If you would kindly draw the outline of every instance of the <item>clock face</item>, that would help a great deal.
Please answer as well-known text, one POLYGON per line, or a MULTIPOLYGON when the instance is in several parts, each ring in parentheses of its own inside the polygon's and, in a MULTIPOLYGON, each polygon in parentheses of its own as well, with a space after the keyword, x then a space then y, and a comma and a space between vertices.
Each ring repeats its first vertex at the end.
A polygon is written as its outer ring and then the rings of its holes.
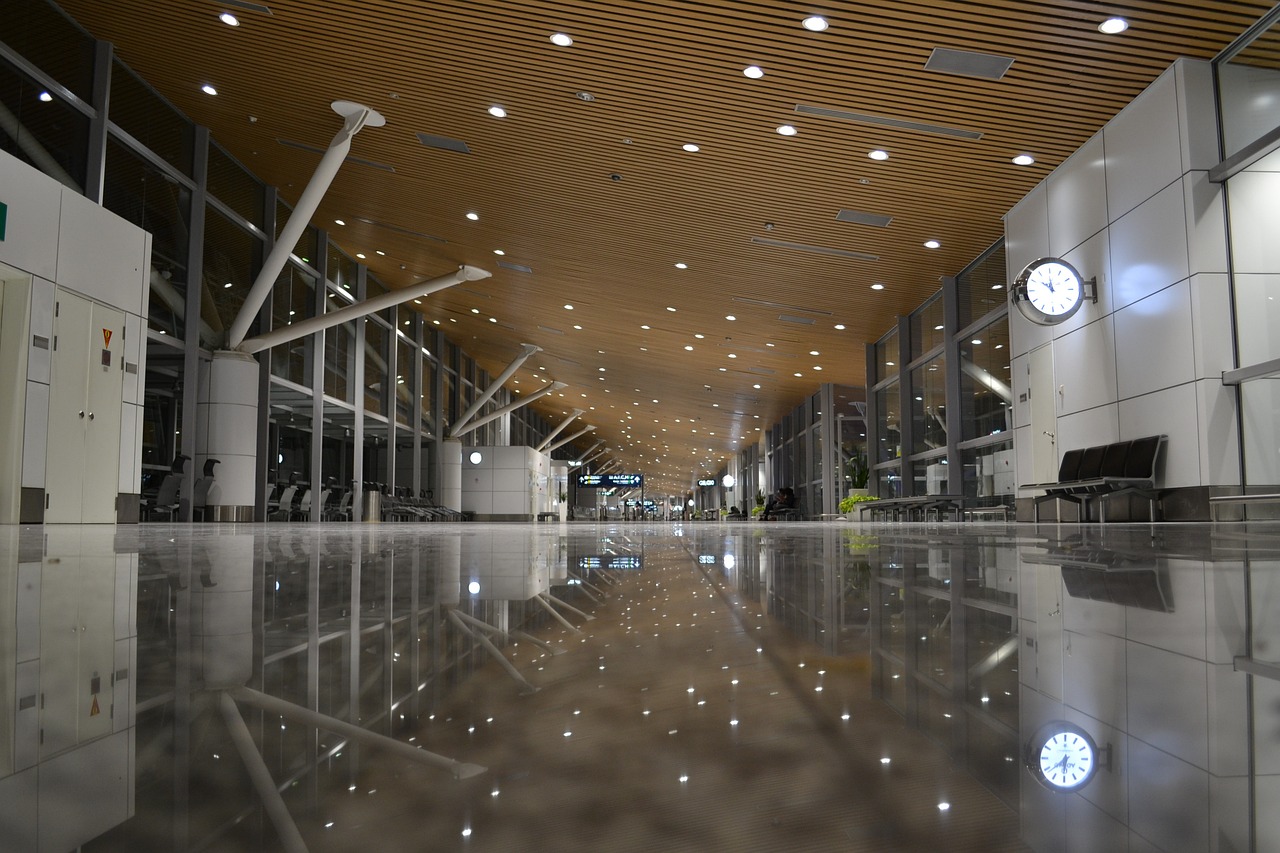
POLYGON ((1019 277, 1012 291, 1014 300, 1024 315, 1033 321, 1042 324, 1055 324, 1068 319, 1080 308, 1086 298, 1085 285, 1079 273, 1068 262, 1055 258, 1042 258, 1028 265, 1019 277))
POLYGON ((1065 314, 1078 304, 1082 295, 1080 280, 1073 270, 1060 263, 1050 262, 1036 267, 1027 278, 1026 289, 1027 300, 1044 314, 1056 316, 1065 314))
POLYGON ((1061 790, 1074 790, 1082 786, 1090 780, 1096 767, 1096 754, 1092 743, 1082 734, 1072 731, 1063 731, 1052 735, 1040 748, 1038 758, 1040 776, 1048 785, 1061 790))

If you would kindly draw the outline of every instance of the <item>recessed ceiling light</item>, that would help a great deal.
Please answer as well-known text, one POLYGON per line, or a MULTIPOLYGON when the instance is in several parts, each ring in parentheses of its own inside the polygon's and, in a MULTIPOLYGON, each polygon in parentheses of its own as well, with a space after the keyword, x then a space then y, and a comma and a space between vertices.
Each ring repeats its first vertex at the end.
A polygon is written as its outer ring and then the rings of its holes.
POLYGON ((820 366, 814 365, 813 370, 817 371, 821 371, 823 368, 820 366))
POLYGON ((812 350, 808 353, 811 355, 816 356, 820 354, 820 352, 815 350, 812 350))
POLYGON ((737 358, 736 354, 729 353, 727 357, 731 359, 735 359, 737 358))
POLYGON ((375 253, 380 256, 385 256, 385 252, 381 250, 375 250, 375 253))
POLYGON ((940 242, 935 239, 931 239, 926 241, 923 245, 927 248, 931 249, 935 249, 940 248, 940 242))
POLYGON ((341 226, 345 226, 345 221, 341 219, 335 219, 334 221, 337 225, 341 226))
POLYGON ((879 283, 875 283, 870 286, 872 290, 884 290, 885 285, 879 283))
POLYGON ((52 95, 46 91, 42 91, 38 97, 39 100, 46 103, 51 102, 53 99, 52 95))
POLYGON ((367 256, 363 253, 356 253, 356 257, 360 259, 365 259, 367 256))
POLYGON ((753 79, 761 79, 764 75, 764 71, 758 66, 752 65, 744 69, 742 73, 747 77, 753 79))
POLYGON ((204 84, 201 88, 203 92, 209 95, 217 95, 217 91, 212 85, 208 84, 204 84))
POLYGON ((667 305, 666 310, 670 312, 675 312, 677 309, 674 307, 668 306, 667 305))
POLYGON ((641 325, 642 330, 648 330, 652 328, 648 325, 641 325))
POLYGON ((802 26, 806 29, 813 32, 821 32, 829 28, 829 23, 823 18, 819 16, 812 16, 802 20, 802 26))
POLYGON ((489 107, 487 111, 491 115, 498 118, 503 118, 507 116, 506 110, 500 105, 495 104, 489 107))
POLYGON ((734 315, 726 315, 725 319, 729 321, 736 321, 736 316, 734 315))
POLYGON ((683 270, 688 268, 686 263, 679 262, 675 264, 675 268, 683 270))
POLYGON ((683 348, 687 351, 691 351, 694 349, 692 345, 687 345, 683 348))
POLYGON ((885 151, 881 149, 876 149, 868 152, 868 158, 879 161, 887 160, 889 158, 889 154, 885 151))
POLYGON ((1023 153, 1012 158, 1012 162, 1016 165, 1025 166, 1034 164, 1035 160, 1033 156, 1029 154, 1023 153))
POLYGON ((973 339, 970 344, 976 345, 980 345, 983 343, 981 339, 973 339))
POLYGON ((1098 25, 1098 30, 1105 34, 1117 34, 1126 31, 1129 25, 1127 21, 1122 18, 1116 17, 1105 20, 1098 25))
POLYGON ((565 310, 574 310, 574 306, 571 304, 566 304, 563 306, 565 310))
POLYGON ((239 26, 239 22, 235 15, 229 12, 222 12, 219 16, 219 20, 225 24, 232 27, 239 26))
POLYGON ((697 144, 687 143, 682 146, 683 150, 687 152, 694 153, 698 152, 700 148, 697 144))
POLYGON ((694 337, 697 339, 705 339, 704 335, 700 333, 695 333, 694 337))
POLYGON ((944 325, 935 325, 934 330, 936 331, 940 331, 944 329, 944 325))
POLYGON ((505 255, 505 251, 500 249, 494 249, 493 253, 500 256, 505 255))
POLYGON ((776 128, 777 133, 784 136, 795 136, 798 132, 794 126, 789 125, 783 125, 776 128))
POLYGON ((793 376, 802 378, 802 373, 798 372, 794 372, 793 376))
POLYGON ((233 283, 231 282, 226 282, 224 285, 224 289, 228 289, 233 287, 233 283))
POLYGON ((474 221, 478 221, 479 217, 477 213, 473 212, 469 212, 465 214, 465 215, 468 220, 474 221))
POLYGON ((555 33, 550 36, 550 41, 557 46, 567 47, 573 45, 573 40, 569 35, 562 33, 555 33))
POLYGON ((473 308, 472 307, 471 312, 471 313, 476 314, 480 314, 479 309, 473 308))
POLYGON ((753 388, 756 389, 760 389, 761 387, 762 386, 758 383, 754 384, 753 383, 753 388))
POLYGON ((576 324, 572 327, 576 330, 582 330, 583 327, 580 325, 576 325, 576 324))
POLYGON ((834 328, 837 330, 845 330, 846 327, 845 324, 835 324, 834 328))

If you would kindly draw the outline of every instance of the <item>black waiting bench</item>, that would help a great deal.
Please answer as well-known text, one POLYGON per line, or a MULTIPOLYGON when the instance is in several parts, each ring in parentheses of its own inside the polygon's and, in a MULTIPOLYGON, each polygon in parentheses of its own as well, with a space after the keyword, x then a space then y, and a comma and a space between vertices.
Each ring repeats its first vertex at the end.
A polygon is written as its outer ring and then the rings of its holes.
POLYGON ((927 520, 930 513, 936 513, 940 520, 944 513, 951 513, 958 522, 964 507, 965 495, 934 494, 908 497, 888 498, 858 503, 859 521, 869 512, 873 521, 878 517, 883 520, 927 520))
POLYGON ((1138 494, 1146 497, 1150 503, 1152 521, 1156 520, 1159 491, 1155 485, 1157 463, 1168 438, 1164 434, 1081 449, 1068 450, 1062 458, 1057 481, 1021 486, 1025 489, 1045 490, 1045 494, 1033 497, 1033 519, 1038 522, 1040 504, 1049 501, 1065 500, 1081 506, 1081 519, 1088 522, 1090 505, 1096 503, 1098 507, 1098 521, 1105 522, 1105 506, 1109 498, 1123 494, 1138 494))

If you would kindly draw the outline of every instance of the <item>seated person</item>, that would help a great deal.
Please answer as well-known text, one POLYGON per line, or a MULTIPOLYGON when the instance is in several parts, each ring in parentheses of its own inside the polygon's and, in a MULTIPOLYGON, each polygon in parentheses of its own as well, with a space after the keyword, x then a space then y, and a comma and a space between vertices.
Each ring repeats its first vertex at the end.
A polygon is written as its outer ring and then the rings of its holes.
POLYGON ((790 487, 780 487, 774 495, 770 497, 766 505, 762 516, 763 520, 776 520, 781 512, 788 510, 797 510, 798 504, 794 492, 790 487))
POLYGON ((743 518, 742 513, 736 505, 732 505, 728 510, 726 517, 732 520, 739 520, 743 518))

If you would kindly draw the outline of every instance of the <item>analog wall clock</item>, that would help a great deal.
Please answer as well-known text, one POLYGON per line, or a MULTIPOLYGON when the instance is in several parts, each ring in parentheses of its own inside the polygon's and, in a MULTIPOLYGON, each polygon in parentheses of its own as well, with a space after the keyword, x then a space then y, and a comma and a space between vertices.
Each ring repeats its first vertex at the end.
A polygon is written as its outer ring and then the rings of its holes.
POLYGON ((1096 279, 1084 280, 1079 272, 1063 259, 1049 257, 1035 260, 1022 271, 1011 288, 1011 298, 1026 317, 1036 323, 1048 325, 1062 322, 1074 315, 1085 301, 1097 302, 1096 279))
POLYGON ((1078 726, 1064 721, 1054 721, 1042 727, 1029 742, 1026 756, 1028 768, 1037 781, 1054 791, 1069 792, 1080 790, 1091 781, 1100 767, 1110 765, 1110 746, 1101 749, 1087 732, 1078 726))

